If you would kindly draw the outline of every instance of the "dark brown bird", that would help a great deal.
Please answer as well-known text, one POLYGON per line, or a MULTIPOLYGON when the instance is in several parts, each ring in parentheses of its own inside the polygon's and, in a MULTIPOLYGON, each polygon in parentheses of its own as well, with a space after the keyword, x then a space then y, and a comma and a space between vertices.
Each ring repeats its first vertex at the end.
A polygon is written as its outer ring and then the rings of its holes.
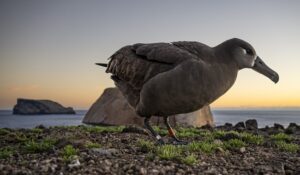
POLYGON ((138 115, 145 118, 144 121, 145 127, 149 130, 159 143, 164 143, 160 136, 153 130, 149 123, 150 116, 163 116, 170 135, 174 138, 174 142, 179 144, 185 142, 178 140, 168 122, 168 116, 178 114, 191 112, 199 109, 206 105, 210 104, 224 94, 234 83, 236 79, 238 71, 244 68, 250 68, 266 76, 276 83, 278 82, 279 78, 278 74, 267 66, 257 55, 253 47, 248 43, 242 40, 234 38, 226 41, 214 47, 210 47, 202 43, 182 41, 169 43, 136 44, 123 47, 111 56, 108 64, 96 63, 96 64, 107 67, 106 72, 112 74, 112 78, 117 86, 129 103, 135 110, 138 115))

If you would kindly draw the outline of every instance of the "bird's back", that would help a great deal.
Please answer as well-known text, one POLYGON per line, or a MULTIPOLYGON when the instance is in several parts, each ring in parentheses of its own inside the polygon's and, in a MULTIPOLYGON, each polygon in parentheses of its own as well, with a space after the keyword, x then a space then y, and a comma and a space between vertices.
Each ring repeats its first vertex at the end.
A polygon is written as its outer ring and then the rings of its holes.
POLYGON ((167 71, 173 68, 172 64, 154 61, 147 60, 147 59, 140 55, 137 55, 132 45, 130 45, 122 48, 110 57, 110 59, 106 72, 108 73, 112 73, 115 78, 120 80, 121 81, 125 82, 134 89, 141 89, 144 83, 154 76, 162 72, 163 72, 167 71))

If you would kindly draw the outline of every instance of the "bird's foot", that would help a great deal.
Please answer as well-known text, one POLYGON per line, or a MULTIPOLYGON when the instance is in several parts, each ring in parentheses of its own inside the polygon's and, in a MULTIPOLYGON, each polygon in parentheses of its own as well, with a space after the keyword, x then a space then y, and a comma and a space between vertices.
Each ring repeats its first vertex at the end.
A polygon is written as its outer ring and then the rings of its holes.
POLYGON ((171 142, 173 145, 187 145, 189 142, 181 140, 180 140, 177 138, 173 138, 171 142))
POLYGON ((166 144, 164 140, 162 139, 158 139, 155 144, 156 145, 162 145, 166 144))

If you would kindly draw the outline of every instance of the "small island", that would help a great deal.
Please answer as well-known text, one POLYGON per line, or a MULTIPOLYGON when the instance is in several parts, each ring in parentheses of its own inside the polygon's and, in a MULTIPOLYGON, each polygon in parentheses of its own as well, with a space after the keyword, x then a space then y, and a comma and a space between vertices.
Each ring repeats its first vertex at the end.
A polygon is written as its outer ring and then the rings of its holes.
POLYGON ((30 115, 49 114, 75 114, 75 112, 73 108, 71 107, 65 107, 58 103, 50 100, 41 100, 25 99, 19 98, 18 100, 17 98, 17 103, 14 107, 13 110, 13 114, 24 115, 30 115))

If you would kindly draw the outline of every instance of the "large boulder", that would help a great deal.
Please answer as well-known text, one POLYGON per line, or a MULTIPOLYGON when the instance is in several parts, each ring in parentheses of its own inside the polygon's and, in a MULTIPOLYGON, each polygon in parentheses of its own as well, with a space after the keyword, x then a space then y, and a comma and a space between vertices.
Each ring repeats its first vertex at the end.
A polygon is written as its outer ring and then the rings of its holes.
MULTIPOLYGON (((132 124, 142 126, 143 124, 143 118, 138 116, 125 99, 120 91, 116 88, 107 88, 94 104, 91 107, 86 114, 83 120, 83 123, 90 124, 115 125, 127 125, 132 124)), ((179 114, 174 116, 170 116, 170 124, 174 126, 174 125, 185 126, 191 126, 198 127, 209 124, 209 125, 213 125, 213 119, 211 111, 209 106, 206 106, 201 109, 197 111, 185 114, 179 114)), ((161 117, 152 117, 151 120, 152 124, 157 125, 162 125, 163 121, 161 117)))
POLYGON ((17 103, 14 107, 13 110, 13 114, 29 115, 38 114, 75 114, 75 111, 70 107, 65 107, 58 103, 50 100, 41 100, 23 99, 17 99, 17 103))

